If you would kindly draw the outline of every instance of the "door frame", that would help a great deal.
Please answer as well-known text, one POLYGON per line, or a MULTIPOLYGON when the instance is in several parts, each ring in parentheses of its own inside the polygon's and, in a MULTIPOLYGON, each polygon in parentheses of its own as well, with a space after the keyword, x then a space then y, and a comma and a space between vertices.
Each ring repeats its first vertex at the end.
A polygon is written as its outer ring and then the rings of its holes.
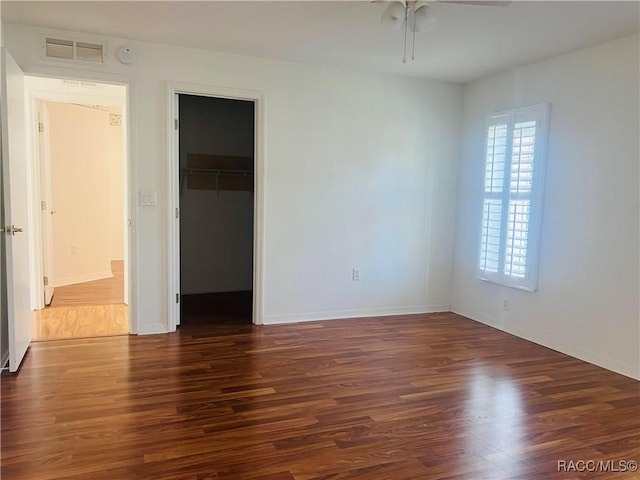
MULTIPOLYGON (((128 312, 129 334, 138 334, 136 282, 131 280, 137 278, 136 244, 135 173, 133 151, 135 128, 132 105, 134 94, 134 83, 129 77, 91 72, 63 70, 45 67, 33 69, 25 69, 24 76, 52 78, 56 79, 117 85, 125 87, 125 104, 122 109, 123 124, 122 129, 123 138, 124 170, 123 186, 125 204, 124 209, 125 226, 123 238, 126 269, 124 294, 128 312)), ((27 158, 31 174, 31 196, 33 210, 31 230, 33 233, 31 247, 33 285, 31 291, 32 309, 37 310, 44 308, 44 287, 41 281, 43 268, 42 221, 40 213, 41 199, 40 155, 38 149, 38 101, 57 101, 65 103, 72 103, 88 99, 86 95, 55 95, 50 92, 27 88, 25 92, 27 104, 27 143, 28 153, 27 158)))
POLYGON ((174 331, 180 322, 180 304, 179 300, 180 288, 180 184, 179 171, 180 167, 179 144, 179 113, 178 96, 182 94, 198 96, 249 101, 254 102, 254 197, 253 254, 253 296, 252 315, 253 325, 263 325, 263 283, 264 226, 264 95, 260 91, 217 86, 175 82, 168 82, 167 87, 167 171, 169 202, 167 221, 168 225, 168 249, 167 262, 168 280, 167 284, 168 312, 168 331, 174 331))
MULTIPOLYGON (((39 164, 41 209, 39 210, 40 222, 40 236, 42 259, 41 257, 42 275, 50 281, 43 286, 44 307, 48 306, 47 299, 49 290, 53 296, 53 277, 52 228, 52 215, 50 202, 51 198, 51 168, 49 128, 49 113, 45 101, 35 98, 31 98, 34 113, 37 112, 38 134, 33 143, 35 164, 39 164), (40 125, 47 126, 40 132, 40 125)), ((37 289, 38 281, 32 286, 37 289)))

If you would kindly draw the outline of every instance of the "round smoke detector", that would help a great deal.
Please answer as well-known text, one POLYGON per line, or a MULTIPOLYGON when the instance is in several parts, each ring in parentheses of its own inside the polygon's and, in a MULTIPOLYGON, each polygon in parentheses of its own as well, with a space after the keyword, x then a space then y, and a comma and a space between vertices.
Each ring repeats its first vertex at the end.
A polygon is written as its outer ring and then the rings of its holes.
POLYGON ((131 64, 135 62, 137 57, 135 52, 132 48, 127 46, 124 46, 119 48, 117 52, 117 56, 120 62, 124 64, 131 64))

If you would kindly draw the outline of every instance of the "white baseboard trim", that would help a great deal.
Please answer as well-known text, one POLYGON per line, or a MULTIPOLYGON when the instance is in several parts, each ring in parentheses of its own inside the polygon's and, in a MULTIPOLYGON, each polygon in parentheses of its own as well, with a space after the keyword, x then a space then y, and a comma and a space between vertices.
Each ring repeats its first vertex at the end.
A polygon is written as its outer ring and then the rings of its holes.
POLYGON ((450 311, 450 305, 443 305, 435 304, 433 305, 425 305, 394 307, 387 307, 368 309, 355 309, 328 311, 300 313, 298 314, 275 314, 263 316, 263 324, 267 325, 304 322, 324 320, 333 320, 351 318, 402 315, 428 313, 446 312, 450 311))
POLYGON ((163 334, 169 333, 165 325, 138 325, 138 330, 135 334, 140 336, 144 335, 163 334))
POLYGON ((577 345, 538 333, 534 334, 513 324, 506 324, 482 315, 472 314, 464 309, 465 308, 451 308, 454 313, 461 315, 470 319, 532 342, 578 359, 634 379, 640 380, 640 370, 636 367, 635 372, 633 366, 627 365, 592 351, 587 350, 577 345))
POLYGON ((109 278, 113 277, 111 270, 100 272, 96 272, 80 275, 68 277, 58 278, 54 279, 54 287, 60 287, 74 284, 81 283, 109 278))

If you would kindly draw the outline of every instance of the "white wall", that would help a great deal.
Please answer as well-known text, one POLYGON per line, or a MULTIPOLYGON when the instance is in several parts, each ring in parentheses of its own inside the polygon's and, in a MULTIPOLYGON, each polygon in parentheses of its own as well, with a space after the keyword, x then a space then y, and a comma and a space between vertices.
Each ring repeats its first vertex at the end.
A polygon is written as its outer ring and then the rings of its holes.
POLYGON ((555 349, 635 378, 640 378, 639 243, 639 37, 635 35, 513 70, 465 85, 464 96, 463 146, 459 172, 457 228, 454 268, 454 311, 555 349), (484 120, 493 111, 540 102, 551 102, 546 189, 538 292, 531 293, 500 287, 474 278, 480 220, 483 156, 484 120), (504 297, 508 299, 509 311, 502 309, 504 297))
POLYGON ((25 72, 55 72, 104 78, 110 74, 131 82, 132 157, 135 173, 134 191, 158 192, 158 207, 135 207, 133 228, 137 303, 134 311, 140 332, 167 331, 167 283, 167 233, 168 211, 166 157, 167 80, 254 90, 264 93, 265 109, 264 303, 261 312, 266 323, 349 316, 449 310, 450 302, 456 171, 460 136, 461 86, 225 54, 107 37, 109 53, 105 67, 75 67, 71 70, 40 58, 42 29, 9 24, 5 28, 5 42, 25 72), (114 51, 124 44, 137 49, 138 63, 126 67, 115 60, 114 51), (362 281, 351 281, 351 267, 360 267, 362 281))
POLYGON ((55 213, 52 220, 54 286, 60 286, 111 277, 109 232, 111 226, 109 180, 110 167, 108 153, 109 131, 109 115, 107 111, 70 104, 47 102, 50 158, 52 199, 51 208, 55 213))
MULTIPOLYGON (((124 193, 123 189, 124 181, 124 167, 122 126, 110 120, 108 131, 107 158, 109 169, 109 193, 110 209, 109 213, 110 217, 109 231, 110 257, 111 260, 123 260, 124 256, 124 193)), ((116 107, 107 108, 111 115, 119 117, 121 122, 122 113, 120 108, 116 107)))
MULTIPOLYGON (((181 294, 194 294, 220 292, 251 291, 253 283, 253 219, 254 197, 250 191, 225 191, 189 189, 186 180, 180 196, 181 288, 181 294)), ((199 153, 203 154, 254 157, 254 102, 182 95, 180 99, 180 158, 181 168, 187 168, 187 154, 199 153)))

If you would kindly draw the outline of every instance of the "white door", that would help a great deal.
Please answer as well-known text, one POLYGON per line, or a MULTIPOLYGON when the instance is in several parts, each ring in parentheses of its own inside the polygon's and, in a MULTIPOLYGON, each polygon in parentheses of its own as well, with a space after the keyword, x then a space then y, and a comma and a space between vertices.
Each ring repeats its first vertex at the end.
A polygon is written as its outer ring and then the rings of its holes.
POLYGON ((42 203, 40 211, 42 218, 42 241, 43 263, 44 287, 44 302, 46 306, 50 305, 54 294, 53 248, 52 227, 52 220, 55 213, 53 209, 51 179, 51 164, 49 152, 49 130, 48 111, 45 102, 40 102, 38 109, 39 122, 38 133, 38 145, 41 170, 41 189, 42 203))
POLYGON ((6 49, 2 48, 1 60, 2 64, 2 147, 3 193, 5 223, 3 227, 6 243, 6 263, 9 357, 9 369, 12 373, 17 371, 30 343, 32 314, 30 303, 30 276, 29 251, 27 226, 28 216, 26 138, 24 86, 23 73, 6 49))

